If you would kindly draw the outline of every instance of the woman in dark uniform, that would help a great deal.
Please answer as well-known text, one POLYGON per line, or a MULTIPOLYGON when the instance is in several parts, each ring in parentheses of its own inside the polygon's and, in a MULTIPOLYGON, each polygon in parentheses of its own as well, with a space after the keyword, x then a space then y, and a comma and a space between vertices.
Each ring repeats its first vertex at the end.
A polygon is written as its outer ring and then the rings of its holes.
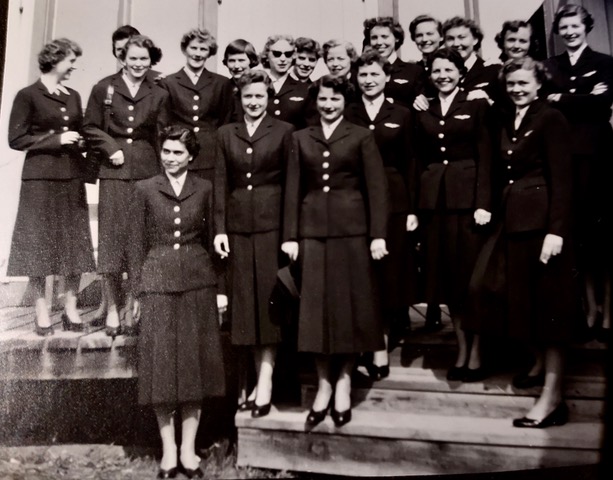
POLYGON ((299 259, 301 270, 301 293, 298 332, 298 351, 315 353, 318 378, 318 391, 306 422, 308 428, 324 420, 329 404, 333 404, 332 417, 337 427, 351 420, 351 374, 357 353, 381 350, 384 346, 382 324, 371 257, 378 260, 385 256, 388 212, 386 179, 382 161, 372 133, 345 120, 343 114, 351 86, 346 79, 326 75, 311 85, 311 92, 316 99, 321 125, 309 127, 293 134, 285 194, 284 229, 282 250, 293 260, 299 259), (338 374, 333 387, 332 368, 338 374))
POLYGON ((587 43, 587 36, 594 26, 594 19, 584 7, 576 5, 564 5, 558 10, 554 18, 553 31, 561 37, 566 47, 566 52, 547 60, 546 65, 552 76, 548 89, 548 102, 562 112, 571 125, 574 189, 574 208, 575 235, 578 251, 579 266, 584 282, 587 325, 599 336, 610 331, 611 311, 611 263, 610 246, 612 241, 610 183, 613 172, 611 165, 613 133, 609 122, 613 100, 613 57, 592 50, 587 43), (598 289, 602 291, 602 313, 599 309, 598 289))
MULTIPOLYGON (((126 271, 128 232, 132 220, 129 215, 130 198, 136 181, 156 175, 160 170, 156 144, 158 127, 167 123, 166 105, 168 93, 153 83, 147 75, 148 70, 161 59, 161 52, 148 37, 138 35, 130 37, 119 57, 124 64, 123 70, 102 80, 93 87, 86 111, 83 130, 93 151, 97 151, 103 160, 100 166, 100 174, 98 272, 105 275, 104 285, 107 302, 106 331, 107 335, 114 337, 120 333, 120 321, 118 311, 122 272, 126 271)), ((132 300, 128 294, 126 302, 126 324, 121 331, 126 334, 135 334, 132 320, 132 300)))
POLYGON ((530 371, 513 379, 517 388, 527 388, 545 384, 541 395, 525 417, 514 420, 513 426, 539 428, 566 423, 569 412, 562 398, 562 379, 565 348, 571 340, 580 305, 573 263, 574 252, 571 239, 572 180, 570 127, 562 114, 538 99, 538 92, 547 75, 542 64, 527 57, 506 62, 501 72, 508 93, 516 108, 504 116, 499 137, 500 161, 496 177, 500 182, 502 203, 496 210, 494 229, 479 255, 471 282, 471 287, 481 324, 477 329, 506 335, 529 343, 537 354, 535 363, 530 371))
MULTIPOLYGON (((359 57, 356 63, 357 79, 362 95, 360 100, 347 106, 345 110, 345 119, 357 125, 368 128, 372 131, 384 164, 390 196, 390 212, 386 242, 389 255, 376 264, 377 279, 381 298, 382 315, 386 324, 386 344, 390 326, 394 324, 408 324, 408 306, 416 302, 417 268, 411 255, 407 233, 415 230, 418 225, 415 209, 416 177, 411 146, 411 137, 413 124, 411 110, 387 100, 384 93, 386 83, 389 79, 390 65, 377 51, 370 49, 359 57)), ((372 379, 379 380, 389 375, 389 361, 387 349, 374 353, 373 363, 366 365, 372 379)))
POLYGON ((538 42, 531 24, 523 20, 512 20, 503 22, 501 31, 495 35, 495 40, 497 45, 501 51, 499 58, 504 62, 510 59, 520 59, 527 56, 539 60, 540 51, 538 42))
POLYGON ((186 65, 176 73, 169 75, 159 83, 168 93, 169 122, 192 129, 196 134, 201 147, 199 156, 191 162, 189 168, 205 179, 213 181, 215 158, 215 137, 217 129, 231 120, 234 102, 232 97, 233 87, 232 81, 221 75, 208 71, 205 66, 206 60, 217 53, 217 42, 208 30, 194 29, 186 33, 181 39, 181 50, 186 59, 186 65))
POLYGON ((222 258, 229 257, 230 263, 232 327, 232 344, 253 347, 257 378, 257 385, 239 409, 251 409, 253 418, 267 415, 271 408, 272 378, 277 345, 281 340, 280 326, 269 316, 269 300, 275 284, 279 267, 280 229, 283 197, 282 193, 293 125, 273 118, 266 113, 268 102, 274 95, 270 79, 264 70, 250 70, 237 79, 244 113, 243 122, 230 124, 219 129, 217 136, 217 155, 215 175, 215 207, 216 225, 215 250, 222 258))
POLYGON ((244 113, 241 105, 240 97, 237 93, 238 88, 237 83, 238 79, 246 72, 259 64, 259 58, 255 49, 251 43, 243 39, 235 39, 226 46, 222 63, 226 66, 232 78, 233 89, 234 93, 233 98, 232 122, 242 121, 244 113))
POLYGON ((460 54, 455 49, 443 48, 431 54, 428 60, 431 81, 440 94, 430 102, 428 110, 416 113, 415 149, 420 171, 419 200, 420 223, 424 229, 425 283, 425 296, 428 304, 447 304, 452 318, 459 348, 457 359, 447 376, 448 380, 476 381, 485 377, 481 364, 478 336, 468 338, 464 329, 471 321, 468 306, 468 286, 475 260, 482 242, 481 226, 490 222, 490 185, 491 141, 487 118, 488 104, 485 100, 468 101, 466 92, 459 87, 465 68, 460 54))
POLYGON ((311 84, 312 82, 311 76, 316 66, 321 55, 321 48, 319 43, 313 39, 306 37, 298 37, 295 41, 296 53, 294 65, 290 72, 290 76, 304 83, 311 84))
POLYGON ((217 278, 208 252, 212 250, 213 220, 212 206, 213 194, 211 183, 188 170, 188 163, 197 157, 199 148, 196 136, 191 129, 170 125, 161 134, 161 160, 165 173, 137 182, 134 186, 130 211, 131 219, 129 243, 129 278, 136 305, 143 312, 138 347, 138 404, 152 406, 156 413, 163 449, 159 478, 175 478, 178 464, 174 414, 178 408, 181 419, 180 463, 188 479, 203 476, 195 450, 195 439, 200 417, 202 400, 206 397, 224 395, 225 385, 216 300, 217 278))
POLYGON ((8 140, 11 148, 27 152, 23 167, 18 211, 12 241, 7 276, 28 276, 36 299, 35 332, 44 337, 54 333, 45 299, 45 276, 50 275, 65 275, 66 286, 62 324, 64 330, 81 331, 83 327, 77 308, 77 297, 80 274, 95 269, 82 169, 84 160, 79 146, 81 142, 82 114, 81 99, 77 92, 64 86, 62 82, 69 79, 77 59, 82 53, 81 47, 69 40, 62 38, 53 41, 44 46, 38 56, 41 78, 17 93, 10 116, 8 140))

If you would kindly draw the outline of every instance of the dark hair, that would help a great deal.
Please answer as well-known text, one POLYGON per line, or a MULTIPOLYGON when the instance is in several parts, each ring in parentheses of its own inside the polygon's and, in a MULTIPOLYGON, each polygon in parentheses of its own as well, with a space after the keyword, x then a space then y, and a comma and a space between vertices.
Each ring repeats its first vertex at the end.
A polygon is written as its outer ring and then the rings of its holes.
POLYGON ((66 38, 60 38, 52 41, 44 46, 38 55, 39 70, 43 73, 47 73, 51 71, 53 67, 63 60, 72 52, 78 57, 82 55, 82 49, 78 44, 66 38))
POLYGON ((224 53, 224 57, 222 62, 226 67, 229 56, 239 54, 244 54, 248 57, 249 61, 249 68, 252 68, 259 64, 259 60, 258 55, 253 45, 249 42, 243 39, 236 39, 229 43, 226 47, 224 53))
POLYGON ((213 56, 217 54, 218 47, 216 39, 208 30, 204 29, 192 29, 183 35, 180 45, 183 52, 185 52, 189 44, 195 39, 203 42, 207 44, 209 48, 209 56, 213 56))
POLYGON ((358 56, 357 52, 355 48, 351 42, 345 41, 337 39, 333 39, 324 43, 322 48, 323 52, 322 57, 323 55, 324 62, 327 62, 329 52, 332 48, 339 47, 344 47, 353 65, 358 56))
POLYGON ((521 69, 533 72, 536 79, 542 84, 551 78, 550 74, 543 63, 529 57, 525 57, 520 59, 511 59, 504 63, 499 73, 499 79, 504 85, 507 75, 521 69))
POLYGON ((372 48, 369 48, 356 60, 355 65, 356 70, 359 70, 359 68, 364 66, 371 65, 376 63, 380 65, 385 75, 390 75, 392 67, 388 60, 382 56, 379 52, 372 48))
POLYGON ((443 47, 435 51, 430 54, 427 59, 427 67, 428 71, 432 72, 432 67, 434 60, 439 59, 444 59, 449 61, 455 65, 458 69, 462 77, 466 74, 467 70, 462 57, 455 49, 448 47, 443 47))
POLYGON ((123 25, 116 29, 112 34, 112 52, 115 57, 115 43, 122 40, 127 39, 135 35, 140 35, 140 32, 134 27, 130 25, 123 25))
POLYGON ((313 99, 316 99, 322 87, 331 88, 334 92, 342 94, 347 103, 350 99, 354 92, 354 88, 348 79, 337 77, 328 74, 321 77, 310 85, 308 89, 309 96, 313 99))
POLYGON ((504 51, 504 43, 506 35, 508 32, 517 33, 520 28, 530 28, 530 34, 528 54, 530 57, 534 58, 538 52, 538 41, 536 37, 535 32, 532 26, 529 22, 521 20, 515 20, 511 21, 505 21, 500 32, 496 34, 495 39, 497 45, 501 51, 499 58, 504 62, 509 58, 504 51))
POLYGON ((313 39, 306 37, 297 37, 295 43, 296 53, 307 53, 315 55, 316 59, 320 58, 322 54, 321 47, 319 43, 313 39))
POLYGON ((376 27, 382 27, 389 28, 395 38, 395 50, 398 50, 404 42, 405 34, 402 26, 391 17, 377 17, 373 18, 367 19, 363 22, 363 34, 364 38, 363 43, 365 45, 370 45, 370 34, 372 29, 376 27))
POLYGON ((586 33, 591 32, 594 26, 594 19, 587 9, 580 5, 572 4, 568 4, 560 7, 556 12, 553 23, 553 31, 555 34, 559 34, 559 24, 562 18, 575 16, 579 16, 586 29, 586 33))
POLYGON ((263 70, 257 69, 253 69, 245 72, 237 81, 237 90, 236 94, 240 99, 242 89, 247 86, 256 83, 263 83, 266 87, 269 99, 274 98, 275 92, 272 81, 267 73, 263 70))
POLYGON ((436 24, 439 35, 442 37, 443 33, 442 23, 438 20, 434 18, 429 15, 419 15, 410 22, 409 27, 409 31, 411 39, 415 41, 416 30, 417 26, 423 23, 432 22, 436 24))
POLYGON ((260 54, 260 61, 261 65, 265 68, 270 68, 270 63, 268 59, 268 55, 270 51, 270 47, 279 41, 283 40, 288 42, 295 50, 295 40, 291 35, 283 34, 278 35, 273 35, 268 37, 265 43, 264 48, 260 54))
POLYGON ((120 60, 125 61, 128 50, 132 45, 147 49, 149 53, 151 61, 152 66, 157 64, 161 60, 162 56, 162 52, 160 48, 156 47, 151 39, 143 35, 137 35, 130 37, 124 49, 120 54, 120 60))
POLYGON ((160 150, 166 140, 179 141, 185 145, 187 151, 192 157, 196 157, 201 149, 196 134, 191 129, 177 125, 169 125, 162 130, 159 135, 159 140, 160 150))
POLYGON ((443 36, 446 35, 447 31, 453 28, 462 27, 468 28, 473 36, 477 41, 475 46, 475 50, 479 50, 484 36, 482 31, 478 25, 473 20, 465 18, 458 16, 453 17, 444 22, 442 26, 443 36))

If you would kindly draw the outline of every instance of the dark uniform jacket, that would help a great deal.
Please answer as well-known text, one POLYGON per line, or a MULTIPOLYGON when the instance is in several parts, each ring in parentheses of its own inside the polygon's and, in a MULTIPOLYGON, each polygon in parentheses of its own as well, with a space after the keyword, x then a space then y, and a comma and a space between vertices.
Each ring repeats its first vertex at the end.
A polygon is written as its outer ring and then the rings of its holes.
POLYGON ((405 62, 397 58, 391 66, 390 79, 387 84, 385 90, 386 97, 392 98, 396 102, 408 108, 412 108, 413 103, 417 95, 422 92, 423 88, 422 84, 423 72, 423 68, 415 63, 405 62))
POLYGON ((314 114, 313 108, 313 102, 309 99, 308 90, 309 84, 301 82, 288 75, 283 85, 280 90, 268 104, 267 113, 274 118, 290 123, 297 129, 304 128, 307 124, 308 118, 314 114))
POLYGON ((135 97, 132 97, 120 72, 102 80, 93 87, 86 110, 83 130, 91 149, 100 152, 103 161, 100 168, 99 179, 119 179, 123 180, 148 178, 160 172, 157 135, 160 129, 168 124, 167 100, 169 95, 147 77, 142 83, 135 97), (110 84, 113 88, 110 121, 106 133, 102 130, 105 112, 105 101, 110 84), (114 166, 108 158, 118 150, 122 150, 124 155, 124 165, 114 166))
POLYGON ((71 179, 81 177, 84 160, 77 145, 60 145, 60 135, 67 131, 81 131, 83 118, 80 96, 76 91, 68 88, 70 95, 62 93, 58 95, 50 94, 42 82, 39 80, 33 84, 19 91, 15 98, 10 117, 8 139, 10 148, 27 152, 22 173, 22 180, 37 179, 71 179))
POLYGON ((216 233, 245 233, 264 232, 280 229, 283 198, 282 194, 291 141, 291 134, 294 130, 292 125, 272 118, 267 113, 251 138, 248 133, 244 122, 235 123, 224 126, 218 130, 217 137, 215 179, 215 215, 216 233))
POLYGON ((196 133, 200 146, 200 153, 189 165, 189 170, 213 169, 215 164, 215 137, 217 129, 221 126, 231 121, 234 107, 234 85, 232 80, 218 74, 203 70, 197 84, 194 85, 183 69, 160 80, 160 86, 169 93, 169 123, 192 129, 196 133))
POLYGON ((445 116, 441 115, 441 105, 438 95, 430 103, 430 109, 416 113, 415 147, 418 167, 421 172, 420 180, 418 208, 426 210, 437 209, 442 188, 444 189, 445 209, 471 209, 482 208, 489 211, 491 207, 491 162, 492 150, 490 129, 488 127, 488 103, 484 100, 466 101, 466 92, 458 91, 445 116))
POLYGON ((572 177, 571 165, 570 130, 568 123, 560 112, 541 101, 535 101, 529 107, 517 131, 514 127, 515 111, 505 117, 500 134, 500 160, 496 177, 502 180, 505 230, 509 233, 540 230, 560 236, 566 236, 570 230, 572 177))
POLYGON ((128 262, 132 291, 136 293, 151 292, 163 293, 188 291, 216 285, 217 277, 207 251, 212 251, 213 220, 212 211, 213 192, 211 183, 192 173, 188 173, 181 194, 177 197, 166 175, 162 174, 136 183, 131 208, 131 222, 128 262))
POLYGON ((388 212, 387 197, 387 184, 382 160, 373 136, 369 130, 342 120, 328 140, 324 138, 322 126, 313 126, 294 133, 292 137, 292 144, 286 184, 283 240, 297 240, 301 238, 316 238, 358 236, 368 235, 372 238, 386 238, 388 212))
POLYGON ((500 64, 485 65, 484 59, 477 57, 477 59, 462 80, 460 84, 463 89, 467 92, 478 89, 486 91, 493 100, 500 92, 498 85, 498 73, 500 69, 500 64))
POLYGON ((359 101, 348 105, 345 110, 345 118, 350 122, 363 127, 369 128, 374 134, 376 143, 382 158, 388 182, 390 213, 414 213, 417 175, 414 166, 414 156, 411 148, 413 124, 412 111, 400 105, 385 101, 374 120, 372 122, 366 111, 363 101, 359 101))

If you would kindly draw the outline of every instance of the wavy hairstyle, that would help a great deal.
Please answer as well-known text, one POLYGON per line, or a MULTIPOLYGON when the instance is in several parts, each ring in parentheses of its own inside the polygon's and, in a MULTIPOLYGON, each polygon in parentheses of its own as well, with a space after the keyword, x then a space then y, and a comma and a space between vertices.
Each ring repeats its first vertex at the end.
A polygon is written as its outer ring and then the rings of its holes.
POLYGON ((191 30, 184 34, 181 40, 180 44, 182 52, 185 52, 187 48, 191 41, 196 40, 202 41, 204 43, 209 47, 209 56, 213 56, 216 55, 218 49, 218 45, 215 37, 206 29, 201 29, 197 28, 191 30))
POLYGON ((404 31, 401 25, 391 17, 387 16, 385 17, 378 17, 367 19, 363 22, 363 45, 366 46, 370 45, 370 34, 373 28, 378 27, 382 27, 390 29, 395 38, 395 50, 398 50, 402 45, 404 43, 405 35, 404 31))
POLYGON ((77 57, 82 56, 82 48, 75 42, 66 38, 59 38, 52 41, 45 45, 38 55, 38 62, 41 73, 47 73, 51 71, 53 67, 63 60, 72 52, 77 57))
POLYGON ((243 39, 235 39, 226 46, 222 63, 227 67, 227 61, 229 56, 239 54, 245 54, 249 60, 249 68, 252 68, 259 64, 259 58, 257 53, 253 45, 249 42, 243 39))
POLYGON ((121 61, 125 61, 128 50, 130 46, 136 46, 142 48, 147 49, 149 53, 151 61, 151 66, 155 65, 161 60, 162 56, 162 50, 156 46, 150 38, 143 35, 137 35, 130 37, 124 49, 120 54, 119 58, 121 61))
POLYGON ((263 49, 260 55, 260 61, 261 65, 265 68, 270 68, 270 63, 268 57, 270 50, 271 46, 278 42, 282 40, 287 41, 294 50, 295 52, 295 41, 292 35, 285 34, 280 34, 274 35, 268 37, 266 41, 263 49))
POLYGON ((196 157, 201 149, 196 134, 190 129, 176 124, 174 125, 169 125, 162 130, 159 135, 159 140, 160 150, 166 140, 170 140, 179 141, 185 145, 187 151, 192 157, 196 157))

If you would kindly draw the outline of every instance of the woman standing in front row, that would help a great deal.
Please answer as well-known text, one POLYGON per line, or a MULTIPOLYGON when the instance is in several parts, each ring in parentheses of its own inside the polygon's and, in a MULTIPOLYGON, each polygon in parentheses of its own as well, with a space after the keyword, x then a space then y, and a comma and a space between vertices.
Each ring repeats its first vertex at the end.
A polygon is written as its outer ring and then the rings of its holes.
POLYGON ((62 325, 65 330, 80 331, 84 328, 77 309, 77 297, 80 274, 95 269, 82 169, 84 160, 80 149, 82 118, 81 98, 77 92, 64 86, 62 82, 69 78, 82 51, 77 44, 67 39, 57 39, 44 46, 38 56, 41 78, 17 93, 10 116, 8 141, 11 148, 27 152, 23 167, 18 211, 13 236, 7 276, 28 276, 36 298, 35 332, 42 337, 54 334, 45 299, 45 276, 50 275, 65 275, 66 285, 64 312, 62 316, 62 325))
POLYGON ((215 223, 216 227, 215 250, 222 257, 229 257, 233 345, 252 346, 256 366, 257 384, 245 402, 239 404, 239 410, 251 410, 253 418, 269 414, 272 395, 272 378, 277 345, 281 340, 280 326, 271 321, 269 310, 269 300, 276 282, 279 265, 280 229, 283 197, 282 193, 293 126, 271 117, 266 111, 270 99, 275 97, 269 76, 262 70, 252 70, 243 74, 237 81, 244 114, 243 121, 224 126, 217 133, 217 155, 215 173, 215 223))
POLYGON ((154 406, 164 450, 158 478, 174 478, 177 473, 178 462, 175 438, 175 410, 179 408, 181 423, 180 463, 187 478, 203 477, 195 450, 195 440, 200 418, 202 400, 209 396, 223 396, 225 388, 221 343, 217 311, 216 291, 217 277, 209 255, 212 248, 213 222, 213 191, 211 183, 188 170, 188 165, 198 155, 199 145, 193 130, 178 126, 169 126, 160 134, 161 160, 165 173, 135 183, 131 199, 129 243, 129 276, 132 294, 137 297, 135 310, 142 309, 141 328, 138 345, 138 404, 154 406))
POLYGON ((315 353, 318 378, 318 391, 305 425, 312 427, 323 421, 331 403, 333 422, 338 428, 351 420, 351 375, 356 355, 361 352, 377 351, 384 348, 383 333, 371 259, 379 260, 387 254, 386 242, 388 210, 385 171, 373 136, 368 130, 350 123, 342 118, 351 87, 347 79, 326 75, 311 85, 310 92, 315 96, 321 124, 294 133, 286 183, 283 242, 282 249, 294 261, 299 259, 301 270, 301 295, 298 331, 298 350, 315 353), (338 372, 333 388, 333 376, 338 372))
POLYGON ((562 114, 538 99, 538 91, 548 75, 541 63, 527 57, 507 62, 500 73, 515 108, 503 117, 499 139, 500 161, 496 178, 501 181, 502 203, 496 214, 496 227, 480 253, 471 282, 471 289, 481 324, 478 331, 501 333, 526 342, 533 347, 537 358, 531 370, 513 379, 516 389, 544 385, 541 395, 525 417, 513 420, 516 427, 540 428, 567 423, 568 409, 562 399, 564 349, 571 340, 580 310, 578 288, 574 273, 574 254, 571 236, 571 209, 572 173, 569 125, 562 114))
POLYGON ((156 144, 158 128, 167 123, 167 93, 148 78, 146 73, 161 59, 162 53, 148 37, 138 35, 130 37, 119 57, 125 67, 119 72, 104 79, 94 86, 86 110, 83 130, 92 149, 105 158, 100 167, 99 232, 98 272, 106 276, 104 286, 108 305, 106 321, 106 334, 114 338, 118 333, 135 334, 135 328, 131 320, 132 300, 128 293, 126 301, 126 325, 121 329, 118 309, 121 287, 121 274, 127 270, 128 231, 132 220, 129 215, 130 198, 136 181, 156 175, 160 170, 156 144))

